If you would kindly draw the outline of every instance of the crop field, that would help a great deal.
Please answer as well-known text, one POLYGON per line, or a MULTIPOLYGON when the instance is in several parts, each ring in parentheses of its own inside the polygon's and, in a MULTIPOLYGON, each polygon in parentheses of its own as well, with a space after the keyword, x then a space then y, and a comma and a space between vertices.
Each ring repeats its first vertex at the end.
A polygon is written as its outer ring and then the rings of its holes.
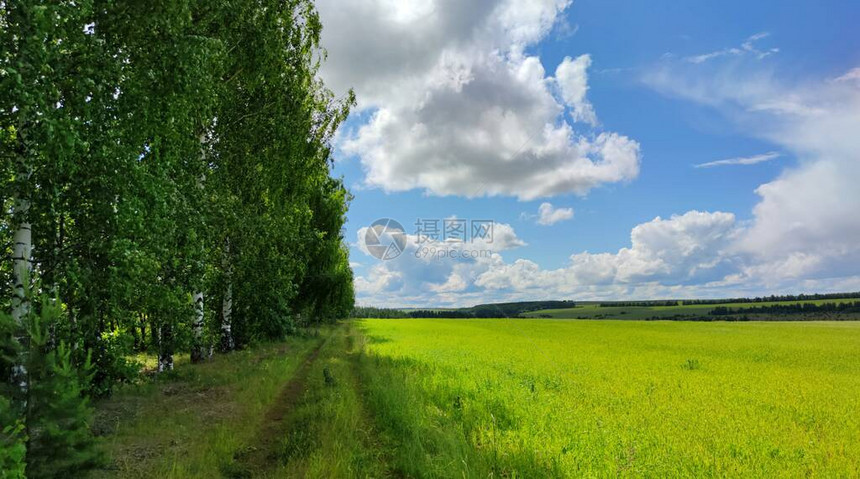
POLYGON ((860 475, 860 322, 766 323, 527 320, 388 320, 372 319, 359 322, 349 341, 356 351, 355 368, 365 409, 389 468, 401 475, 424 477, 471 477, 680 476, 814 476, 843 477, 860 475))
POLYGON ((735 309, 745 309, 778 305, 811 304, 819 305, 827 303, 839 304, 844 303, 852 303, 858 300, 849 298, 847 299, 812 300, 775 302, 750 302, 714 304, 700 304, 669 306, 602 306, 598 303, 582 303, 573 308, 553 309, 547 309, 523 313, 522 316, 536 318, 583 319, 641 319, 664 318, 693 317, 704 317, 716 307, 723 307, 735 309))

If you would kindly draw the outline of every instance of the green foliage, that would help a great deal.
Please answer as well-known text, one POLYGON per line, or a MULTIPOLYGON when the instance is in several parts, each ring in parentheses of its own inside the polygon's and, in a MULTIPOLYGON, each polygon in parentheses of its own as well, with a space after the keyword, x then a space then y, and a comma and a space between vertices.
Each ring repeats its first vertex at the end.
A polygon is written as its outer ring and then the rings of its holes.
POLYGON ((682 364, 682 368, 690 371, 695 370, 701 369, 701 364, 699 360, 695 359, 688 359, 682 364))
POLYGON ((45 355, 41 379, 36 377, 32 384, 28 429, 31 433, 27 456, 28 463, 27 474, 31 478, 54 477, 81 472, 101 464, 102 457, 90 430, 92 410, 80 384, 82 374, 86 377, 91 369, 88 364, 84 364, 81 371, 73 368, 68 347, 61 343, 56 350, 51 351, 45 355))
MULTIPOLYGON (((23 422, 31 445, 26 455, 40 458, 41 464, 28 462, 32 475, 89 467, 95 460, 88 452, 87 406, 75 398, 109 396, 117 384, 135 382, 141 366, 127 358, 145 349, 158 353, 160 364, 170 370, 174 354, 195 350, 197 360, 230 324, 238 346, 295 333, 300 326, 343 318, 353 307, 352 275, 342 232, 350 196, 340 180, 331 179, 331 138, 355 101, 352 93, 338 100, 318 79, 321 25, 312 1, 204 2, 193 0, 17 0, 0 4, 0 207, 5 213, 0 220, 0 256, 12 258, 12 235, 32 225, 32 257, 18 260, 32 264, 32 277, 23 283, 31 296, 52 298, 51 304, 30 308, 56 315, 58 320, 29 331, 33 343, 17 350, 15 336, 26 341, 20 324, 2 328, 3 373, 9 373, 13 365, 32 364, 24 388, 4 379, 2 388, 13 397, 21 390, 34 395, 27 408, 39 411, 41 424, 31 415, 23 422), (204 298, 204 323, 197 323, 192 298, 200 292, 204 298), (50 448, 52 472, 44 464, 50 448)), ((8 310, 15 275, 12 260, 0 262, 0 310, 8 310)), ((14 422, 3 427, 13 453, 20 439, 14 422)))
MULTIPOLYGON (((0 383, 0 478, 23 478, 26 464, 26 438, 25 423, 20 402, 12 402, 18 390, 9 380, 0 383)), ((21 347, 15 336, 18 329, 10 315, 0 312, 0 372, 3 378, 11 378, 13 365, 18 361, 21 347)))
POLYGON ((11 479, 24 478, 26 463, 26 437, 24 429, 24 423, 18 415, 7 398, 0 396, 0 479, 11 479))
POLYGON ((409 311, 405 316, 416 318, 486 318, 515 317, 536 311, 553 308, 573 308, 577 304, 572 301, 527 301, 525 302, 481 304, 471 307, 452 309, 418 310, 409 311))
POLYGON ((3 383, 0 407, 0 468, 12 477, 23 473, 26 463, 26 477, 54 477, 81 472, 100 464, 101 455, 90 429, 93 411, 84 393, 92 379, 93 370, 88 358, 79 366, 73 362, 71 349, 60 337, 62 331, 58 327, 64 320, 62 309, 52 300, 43 298, 36 308, 32 308, 22 324, 17 324, 7 315, 0 315, 0 342, 3 352, 0 364, 4 377, 9 378, 13 367, 23 367, 26 371, 26 387, 7 381, 3 383))
POLYGON ((391 319, 408 317, 409 315, 405 312, 401 310, 388 308, 381 308, 365 306, 355 306, 348 317, 353 318, 372 318, 391 319))
MULTIPOLYGON (((232 290, 234 330, 240 345, 261 338, 283 337, 300 325, 344 316, 352 306, 352 280, 341 232, 349 196, 341 182, 330 178, 331 138, 355 101, 351 93, 339 101, 318 81, 320 21, 310 0, 270 0, 242 5, 178 0, 144 2, 99 0, 44 2, 24 0, 3 3, 0 34, 0 164, 1 206, 8 212, 19 198, 31 204, 25 216, 0 220, 0 247, 9 254, 16 225, 25 219, 32 223, 34 271, 51 295, 56 294, 68 312, 69 324, 59 325, 72 350, 72 361, 80 366, 85 360, 80 351, 93 350, 94 379, 90 394, 107 395, 115 384, 134 380, 134 366, 123 359, 136 347, 152 346, 168 361, 174 352, 187 351, 195 341, 212 342, 220 329, 222 304, 228 285, 232 290), (192 330, 191 295, 204 292, 205 332, 192 330), (147 340, 143 330, 156 333, 147 340)), ((0 286, 7 291, 12 282, 10 261, 0 264, 0 286)))
POLYGON ((26 397, 25 425, 29 435, 27 445, 27 478, 54 477, 81 472, 100 464, 101 455, 90 429, 93 411, 84 393, 93 376, 93 369, 88 358, 76 368, 72 361, 70 349, 63 340, 58 342, 55 333, 56 327, 62 316, 60 308, 51 301, 42 301, 41 315, 31 314, 29 324, 29 352, 26 363, 30 382, 26 397))

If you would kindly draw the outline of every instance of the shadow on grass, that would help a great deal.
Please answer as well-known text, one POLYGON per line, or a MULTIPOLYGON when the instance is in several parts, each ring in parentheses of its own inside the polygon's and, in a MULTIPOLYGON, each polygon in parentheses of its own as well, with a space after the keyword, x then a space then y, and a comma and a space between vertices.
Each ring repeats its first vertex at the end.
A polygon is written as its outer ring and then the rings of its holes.
MULTIPOLYGON (((556 459, 538 455, 519 440, 518 432, 523 420, 521 413, 507 405, 501 395, 488 391, 463 390, 459 388, 454 368, 442 368, 410 358, 392 358, 359 351, 351 356, 356 361, 365 401, 391 456, 389 462, 395 473, 411 477, 489 477, 560 477, 564 475, 556 459)), ((373 336, 366 338, 366 344, 374 344, 373 336)))

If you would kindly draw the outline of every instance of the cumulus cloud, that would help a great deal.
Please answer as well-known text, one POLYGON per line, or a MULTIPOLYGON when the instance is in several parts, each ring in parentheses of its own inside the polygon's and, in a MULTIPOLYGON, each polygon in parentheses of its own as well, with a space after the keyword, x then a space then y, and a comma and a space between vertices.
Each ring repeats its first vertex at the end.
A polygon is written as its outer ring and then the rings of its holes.
MULTIPOLYGON (((378 262, 364 274, 355 277, 356 296, 359 301, 372 298, 378 302, 381 298, 391 305, 429 304, 427 297, 432 294, 437 301, 446 296, 470 291, 475 292, 473 281, 481 271, 499 258, 499 254, 525 245, 510 225, 502 223, 494 223, 492 236, 461 241, 446 241, 416 234, 407 231, 405 235, 405 247, 400 255, 390 260, 378 262)), ((362 227, 357 234, 357 246, 367 257, 372 255, 363 242, 369 227, 362 227)), ((391 244, 396 241, 387 230, 379 235, 381 244, 391 244)))
POLYGON ((556 69, 556 80, 561 90, 562 97, 566 105, 572 108, 572 116, 574 120, 596 125, 597 119, 593 107, 586 97, 588 88, 587 79, 587 70, 591 63, 591 55, 585 54, 573 59, 566 57, 556 69))
POLYGON ((359 158, 364 168, 366 184, 389 191, 421 189, 436 195, 488 196, 505 195, 527 200, 564 193, 584 194, 599 185, 630 180, 639 175, 639 143, 620 134, 607 131, 584 134, 576 131, 563 115, 567 110, 575 121, 596 124, 596 116, 587 96, 587 69, 592 59, 587 55, 565 60, 556 70, 556 78, 548 75, 539 58, 525 53, 528 47, 548 36, 570 0, 542 0, 538 1, 492 0, 465 2, 457 0, 391 2, 387 0, 360 1, 322 0, 317 4, 324 24, 323 43, 329 54, 322 71, 323 79, 338 92, 354 86, 359 100, 359 113, 367 115, 366 123, 340 138, 341 151, 359 158))
POLYGON ((734 165, 753 165, 773 160, 781 156, 778 152, 770 152, 762 154, 746 157, 739 157, 708 162, 695 165, 696 168, 709 168, 717 166, 734 165))
POLYGON ((645 77, 647 83, 664 93, 711 106, 724 114, 753 136, 773 143, 797 159, 797 164, 787 168, 775 179, 756 188, 760 200, 753 210, 753 219, 735 245, 738 250, 750 256, 749 265, 736 280, 777 282, 787 279, 847 278, 860 274, 860 247, 856 240, 860 235, 860 190, 856 186, 860 180, 860 137, 856 133, 860 120, 860 83, 849 81, 856 68, 835 79, 821 79, 789 85, 776 79, 771 71, 753 70, 745 76, 737 75, 736 66, 692 71, 670 63, 645 77))
POLYGON ((552 204, 548 202, 544 202, 539 206, 537 218, 537 223, 543 225, 552 225, 558 222, 568 220, 573 218, 574 214, 573 208, 554 208, 552 204))
MULTIPOLYGON (((761 47, 767 34, 755 34, 737 46, 681 58, 670 56, 643 77, 645 83, 662 93, 716 109, 753 137, 766 141, 792 162, 779 176, 755 189, 759 199, 749 221, 738 221, 733 213, 691 211, 633 226, 629 246, 614 252, 575 252, 564 266, 548 270, 532 260, 505 258, 523 244, 510 227, 498 229, 487 256, 455 261, 415 256, 419 241, 410 234, 406 251, 397 259, 365 267, 356 280, 357 297, 388 305, 461 305, 498 300, 562 298, 587 299, 718 296, 860 288, 860 187, 860 134, 860 67, 831 78, 792 83, 780 82, 762 60, 779 50, 761 47)), ((325 27, 323 41, 330 54, 321 74, 338 93, 354 86, 359 98, 360 127, 341 135, 338 146, 359 158, 364 168, 366 185, 392 191, 422 189, 432 194, 469 196, 508 195, 526 200, 566 193, 584 194, 598 185, 632 180, 639 174, 640 146, 636 141, 615 132, 590 129, 600 123, 588 96, 589 54, 566 58, 550 72, 527 48, 549 35, 570 1, 459 0, 348 1, 322 0, 318 3, 325 27)), ((710 162, 699 166, 744 165, 773 160, 777 152, 710 162)), ((462 244, 432 244, 436 249, 460 251, 462 244)), ((548 214, 566 215, 548 204, 548 214)))
MULTIPOLYGON (((691 211, 666 219, 658 218, 634 227, 631 232, 631 245, 614 253, 579 253, 571 255, 569 263, 563 267, 552 270, 543 269, 533 261, 522 259, 507 263, 501 254, 522 244, 509 225, 501 225, 508 239, 484 256, 453 259, 451 255, 429 257, 415 254, 424 246, 416 237, 410 235, 409 246, 400 258, 375 265, 366 277, 359 277, 356 282, 359 299, 372 297, 377 300, 390 296, 401 302, 392 304, 439 304, 456 305, 469 304, 470 300, 485 301, 493 299, 572 297, 610 297, 628 291, 666 292, 680 285, 692 286, 721 280, 728 275, 739 271, 731 247, 740 230, 734 216, 728 213, 691 211)), ((481 248, 489 245, 474 246, 431 242, 431 248, 481 248)))
POLYGON ((535 263, 520 259, 509 265, 499 265, 486 271, 477 279, 476 284, 491 289, 558 288, 560 284, 575 287, 598 285, 658 283, 668 285, 710 281, 721 278, 731 271, 731 258, 726 250, 737 233, 735 217, 731 213, 692 211, 666 219, 658 217, 649 222, 638 225, 631 230, 631 247, 620 249, 616 254, 606 253, 593 254, 585 252, 572 255, 568 267, 550 271, 542 271, 535 263))
POLYGON ((356 291, 359 302, 390 306, 461 306, 497 301, 556 299, 600 300, 626 298, 691 298, 759 295, 777 292, 840 291, 860 289, 860 276, 824 277, 809 276, 810 269, 821 266, 821 257, 814 253, 794 252, 767 262, 740 247, 751 232, 730 213, 690 211, 667 219, 659 217, 635 226, 631 231, 630 245, 615 252, 583 252, 572 254, 567 264, 557 269, 545 269, 535 262, 522 258, 507 262, 503 257, 506 248, 500 248, 488 256, 453 260, 449 257, 421 257, 414 254, 420 246, 412 238, 405 254, 397 259, 377 264, 367 274, 356 279, 356 291))
POLYGON ((860 86, 852 81, 826 79, 793 85, 784 84, 765 71, 742 77, 710 67, 702 71, 685 69, 680 62, 668 70, 654 71, 646 79, 649 85, 665 93, 713 107, 737 123, 745 132, 778 146, 782 154, 797 159, 778 176, 755 189, 759 199, 748 221, 739 221, 733 213, 692 211, 635 225, 631 230, 630 245, 615 252, 578 252, 571 255, 568 263, 558 269, 546 269, 527 259, 504 260, 510 249, 500 248, 490 256, 465 263, 449 263, 437 271, 439 261, 428 261, 420 272, 409 272, 407 267, 385 268, 362 279, 368 285, 388 284, 389 293, 408 303, 462 305, 498 300, 565 298, 592 299, 744 296, 777 293, 860 290, 860 214, 860 155, 860 139, 855 131, 860 122, 860 86), (399 277, 424 278, 417 289, 396 281, 399 277), (782 108, 761 108, 780 103, 782 108))

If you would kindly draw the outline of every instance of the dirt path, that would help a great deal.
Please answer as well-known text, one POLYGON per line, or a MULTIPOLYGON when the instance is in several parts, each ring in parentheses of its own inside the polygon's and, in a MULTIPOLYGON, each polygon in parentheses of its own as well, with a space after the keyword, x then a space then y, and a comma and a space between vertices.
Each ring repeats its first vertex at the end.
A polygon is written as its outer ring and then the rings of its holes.
POLYGON ((279 394, 274 403, 266 413, 262 426, 254 442, 252 447, 236 455, 236 461, 240 464, 242 469, 256 476, 276 467, 280 461, 277 449, 281 439, 285 437, 287 424, 286 419, 304 395, 309 372, 324 346, 331 338, 327 338, 319 343, 301 364, 292 377, 279 394))

